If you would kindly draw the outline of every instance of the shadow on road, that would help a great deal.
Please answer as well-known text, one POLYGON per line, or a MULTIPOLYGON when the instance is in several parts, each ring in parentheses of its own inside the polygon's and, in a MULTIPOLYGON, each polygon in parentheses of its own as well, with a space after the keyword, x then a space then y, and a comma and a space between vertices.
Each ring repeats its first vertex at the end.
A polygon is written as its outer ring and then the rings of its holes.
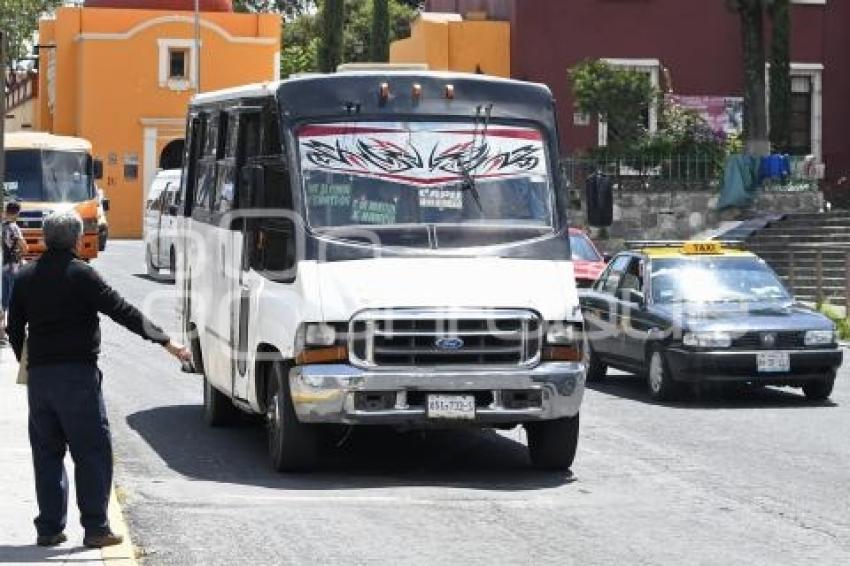
MULTIPOLYGON (((805 408, 829 408, 839 406, 832 401, 816 402, 808 401, 800 389, 770 387, 726 386, 711 386, 695 391, 684 384, 681 400, 663 405, 699 410, 714 409, 746 409, 805 408)), ((609 374, 601 381, 588 383, 587 387, 599 392, 649 404, 655 404, 647 392, 645 379, 629 374, 609 374)))
MULTIPOLYGON (((571 474, 538 472, 530 468, 526 446, 493 431, 472 429, 399 432, 385 427, 355 427, 341 447, 329 446, 319 471, 308 474, 280 474, 271 470, 266 455, 266 436, 264 428, 255 422, 246 421, 231 428, 209 428, 202 422, 202 408, 197 405, 175 405, 155 408, 130 415, 126 421, 157 453, 170 468, 183 475, 194 479, 289 489, 353 489, 406 486, 441 486, 503 491, 518 491, 550 488, 573 482, 571 474)), ((341 435, 331 435, 332 439, 341 440, 341 435)))
POLYGON ((83 547, 62 546, 52 547, 40 547, 33 544, 27 545, 0 545, 0 563, 21 564, 31 563, 36 564, 54 563, 69 564, 79 562, 92 563, 91 558, 83 556, 74 556, 75 552, 85 552, 90 550, 83 547))

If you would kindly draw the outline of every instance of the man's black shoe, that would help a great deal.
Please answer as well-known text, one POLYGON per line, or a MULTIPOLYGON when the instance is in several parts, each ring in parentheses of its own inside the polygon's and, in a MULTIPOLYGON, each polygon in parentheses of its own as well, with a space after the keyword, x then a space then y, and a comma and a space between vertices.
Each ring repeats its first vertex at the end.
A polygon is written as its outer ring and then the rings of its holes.
POLYGON ((120 545, 123 541, 123 536, 110 532, 97 535, 85 536, 83 540, 84 547, 92 548, 100 548, 109 546, 120 545))
POLYGON ((67 536, 63 533, 52 535, 46 535, 38 536, 36 542, 37 546, 48 547, 56 546, 67 541, 67 536))

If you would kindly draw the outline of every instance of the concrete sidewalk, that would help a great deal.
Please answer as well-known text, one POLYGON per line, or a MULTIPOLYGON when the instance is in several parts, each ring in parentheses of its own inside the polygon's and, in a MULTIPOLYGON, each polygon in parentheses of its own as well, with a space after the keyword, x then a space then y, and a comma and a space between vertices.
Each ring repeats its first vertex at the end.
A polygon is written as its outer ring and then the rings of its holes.
POLYGON ((18 365, 9 346, 1 346, 0 351, 0 476, 2 484, 0 491, 0 564, 72 563, 76 565, 111 563, 119 564, 135 564, 135 558, 118 503, 113 495, 110 507, 110 520, 112 528, 125 536, 125 544, 105 550, 88 549, 82 546, 83 532, 75 502, 73 474, 73 464, 69 456, 65 462, 71 486, 66 533, 69 541, 57 547, 43 548, 35 545, 36 532, 32 521, 37 513, 31 456, 27 428, 28 413, 26 387, 16 384, 18 365))

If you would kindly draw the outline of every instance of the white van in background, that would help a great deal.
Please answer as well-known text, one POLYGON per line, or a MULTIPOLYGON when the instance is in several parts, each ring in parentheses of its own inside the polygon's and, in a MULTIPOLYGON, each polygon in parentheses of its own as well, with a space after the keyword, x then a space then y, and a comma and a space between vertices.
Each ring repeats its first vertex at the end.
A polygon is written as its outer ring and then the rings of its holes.
POLYGON ((158 277, 161 270, 167 270, 173 277, 176 263, 176 237, 178 208, 177 201, 180 192, 181 170, 163 170, 157 173, 151 185, 145 205, 143 227, 144 233, 146 272, 150 277, 158 277))

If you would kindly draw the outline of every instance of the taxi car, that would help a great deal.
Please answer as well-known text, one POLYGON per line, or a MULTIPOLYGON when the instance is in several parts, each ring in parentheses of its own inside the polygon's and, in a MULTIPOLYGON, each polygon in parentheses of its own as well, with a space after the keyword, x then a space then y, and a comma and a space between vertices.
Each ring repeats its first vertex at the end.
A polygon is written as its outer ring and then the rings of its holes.
POLYGON ((632 249, 616 255, 591 290, 582 291, 580 298, 588 336, 588 381, 603 378, 609 366, 645 376, 650 397, 657 400, 675 399, 684 383, 739 383, 801 387, 807 398, 820 401, 829 397, 842 359, 834 324, 826 317, 796 302, 766 262, 734 243, 710 242, 630 242, 632 249))

